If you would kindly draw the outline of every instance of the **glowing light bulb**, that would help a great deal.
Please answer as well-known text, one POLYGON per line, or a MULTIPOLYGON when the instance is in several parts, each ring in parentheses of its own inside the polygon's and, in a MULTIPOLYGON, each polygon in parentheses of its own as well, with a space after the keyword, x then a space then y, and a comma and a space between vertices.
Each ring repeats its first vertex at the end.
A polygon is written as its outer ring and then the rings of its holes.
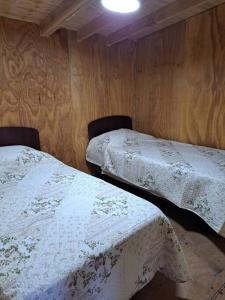
POLYGON ((123 13, 130 13, 135 11, 139 9, 140 5, 140 4, 139 0, 101 0, 102 5, 107 9, 114 12, 123 13))

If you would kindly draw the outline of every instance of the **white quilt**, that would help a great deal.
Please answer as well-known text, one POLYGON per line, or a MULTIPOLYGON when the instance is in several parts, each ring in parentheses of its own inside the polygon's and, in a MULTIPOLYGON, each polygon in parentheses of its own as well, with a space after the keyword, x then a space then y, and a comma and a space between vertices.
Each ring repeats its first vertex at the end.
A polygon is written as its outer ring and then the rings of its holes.
POLYGON ((169 200, 178 206, 192 211, 196 213, 212 227, 216 232, 225 237, 225 151, 206 147, 198 146, 160 139, 151 136, 127 129, 120 129, 103 134, 91 140, 87 149, 86 160, 101 167, 103 172, 112 175, 169 200))
POLYGON ((65 165, 48 154, 20 146, 0 147, 0 299, 33 300, 94 299, 103 300, 123 300, 128 299, 149 282, 157 271, 161 271, 171 279, 182 282, 189 278, 183 254, 175 234, 168 220, 158 208, 144 200, 102 181, 65 165))

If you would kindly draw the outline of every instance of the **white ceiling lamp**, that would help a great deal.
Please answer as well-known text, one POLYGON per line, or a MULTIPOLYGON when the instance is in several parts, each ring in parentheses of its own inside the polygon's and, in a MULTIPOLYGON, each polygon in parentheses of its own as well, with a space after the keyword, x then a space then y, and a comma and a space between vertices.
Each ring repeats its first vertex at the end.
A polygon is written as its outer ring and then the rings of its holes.
POLYGON ((140 6, 140 4, 139 0, 101 0, 102 5, 107 9, 114 12, 123 13, 130 13, 138 10, 140 6))

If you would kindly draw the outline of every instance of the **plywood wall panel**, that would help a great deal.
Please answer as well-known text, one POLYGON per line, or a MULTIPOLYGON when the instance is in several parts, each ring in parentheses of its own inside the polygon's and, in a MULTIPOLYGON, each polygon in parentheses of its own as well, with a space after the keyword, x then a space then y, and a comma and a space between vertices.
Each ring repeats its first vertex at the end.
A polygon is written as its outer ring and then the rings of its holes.
MULTIPOLYGON (((5 67, 6 53, 6 49, 1 46, 0 47, 0 106, 1 118, 0 122, 2 123, 7 122, 8 125, 13 124, 14 120, 19 123, 19 101, 18 103, 16 92, 11 81, 8 81, 6 76, 7 76, 8 72, 7 73, 5 77, 5 67)), ((6 44, 5 43, 5 33, 3 29, 3 19, 0 19, 0 45, 6 44)), ((10 65, 12 66, 12 62, 10 65)))
POLYGON ((77 43, 75 34, 71 31, 69 34, 70 62, 71 74, 71 86, 73 114, 73 143, 77 158, 77 167, 81 169, 85 169, 85 149, 88 141, 87 130, 87 125, 89 121, 103 115, 106 107, 105 103, 106 99, 105 95, 104 76, 104 63, 100 63, 104 58, 103 47, 101 43, 95 43, 95 41, 87 42, 80 44, 77 43))
POLYGON ((77 166, 79 169, 86 170, 85 157, 85 152, 88 140, 87 124, 92 120, 109 115, 116 114, 126 114, 130 115, 133 110, 134 72, 135 47, 133 42, 123 43, 113 49, 107 47, 104 38, 97 36, 78 44, 75 32, 69 32, 69 47, 71 75, 71 82, 73 125, 73 148, 75 149, 77 160, 77 166))
POLYGON ((160 137, 225 149, 225 62, 225 4, 141 40, 137 44, 127 41, 109 48, 102 37, 96 36, 78 44, 75 32, 61 31, 49 38, 41 38, 36 25, 0 18, 0 126, 31 126, 39 129, 43 149, 69 164, 86 171, 85 150, 88 142, 87 126, 90 121, 107 115, 118 114, 131 115, 134 120, 135 129, 160 137))
POLYGON ((160 137, 198 144, 221 148, 225 148, 225 49, 225 5, 222 5, 164 30, 154 34, 140 41, 137 46, 136 102, 135 119, 136 129, 160 137))
POLYGON ((119 114, 123 114, 132 116, 134 111, 135 80, 135 76, 136 68, 135 69, 136 50, 135 43, 128 40, 124 42, 107 48, 106 64, 107 68, 107 93, 109 100, 107 105, 110 113, 119 114))
POLYGON ((40 131, 42 148, 52 154, 68 163, 73 163, 74 159, 71 154, 73 149, 70 143, 71 137, 71 109, 69 61, 67 39, 62 34, 58 34, 49 39, 40 38, 39 29, 37 26, 21 22, 13 21, 6 19, 1 19, 0 28, 1 43, 0 47, 2 54, 1 58, 3 62, 1 72, 1 113, 0 126, 29 126, 37 128, 40 131), (68 129, 64 130, 62 124, 68 129))
POLYGON ((86 170, 85 152, 88 141, 87 126, 90 121, 111 114, 131 114, 132 110, 134 81, 134 68, 135 48, 133 42, 125 42, 111 49, 107 47, 104 38, 94 37, 82 43, 77 43, 75 32, 60 31, 49 38, 40 38, 39 29, 36 25, 0 18, 0 126, 29 126, 37 128, 40 133, 42 149, 52 154, 63 161, 82 170, 86 170))

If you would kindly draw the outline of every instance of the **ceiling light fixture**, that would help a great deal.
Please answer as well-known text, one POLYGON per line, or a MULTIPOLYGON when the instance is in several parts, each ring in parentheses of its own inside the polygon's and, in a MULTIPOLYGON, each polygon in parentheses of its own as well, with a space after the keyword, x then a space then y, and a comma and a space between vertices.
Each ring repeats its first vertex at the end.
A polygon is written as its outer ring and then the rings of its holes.
POLYGON ((130 13, 135 11, 139 9, 140 5, 140 4, 139 0, 101 0, 102 5, 107 9, 114 12, 123 13, 130 13))

